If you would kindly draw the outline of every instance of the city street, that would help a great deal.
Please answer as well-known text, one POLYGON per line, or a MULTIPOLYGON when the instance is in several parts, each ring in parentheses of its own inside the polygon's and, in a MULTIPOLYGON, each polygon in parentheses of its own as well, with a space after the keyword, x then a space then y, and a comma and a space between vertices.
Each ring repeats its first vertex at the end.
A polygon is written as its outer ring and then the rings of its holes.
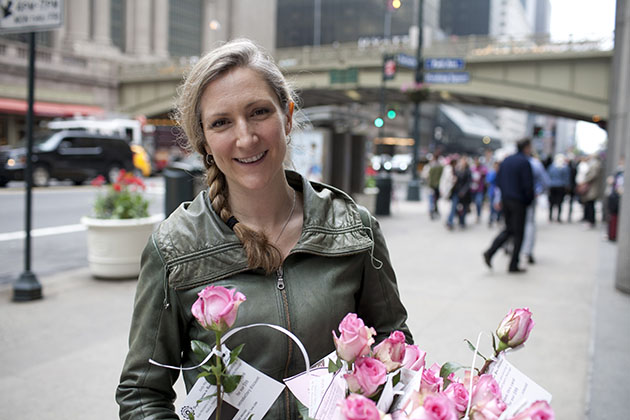
MULTIPOLYGON (((427 363, 453 361, 469 365, 472 356, 463 339, 474 341, 482 331, 481 351, 489 354, 491 333, 511 308, 528 306, 536 323, 526 347, 508 356, 512 363, 553 395, 552 403, 558 419, 622 419, 627 411, 623 405, 629 391, 625 374, 630 368, 628 353, 630 340, 625 332, 630 314, 630 297, 614 290, 614 274, 616 245, 603 240, 603 229, 586 230, 581 223, 548 224, 544 207, 538 210, 537 264, 528 266, 527 274, 507 275, 508 258, 500 252, 494 257, 492 271, 484 265, 481 254, 499 230, 469 218, 470 226, 465 230, 446 231, 443 221, 429 221, 425 191, 421 202, 404 201, 405 185, 396 185, 391 216, 379 218, 388 243, 402 298, 409 312, 409 326, 418 345, 427 352, 427 363)), ((118 415, 114 395, 125 352, 136 281, 100 281, 91 278, 84 264, 79 267, 40 276, 44 300, 18 304, 11 302, 10 284, 0 285, 0 341, 3 355, 0 370, 0 392, 4 419, 56 418, 113 419, 118 415)), ((77 240, 76 233, 49 236, 50 240, 59 244, 77 240)), ((321 333, 323 340, 331 339, 326 331, 321 333)), ((447 212, 446 203, 442 203, 442 216, 447 212)), ((181 383, 177 392, 183 396, 181 383)))

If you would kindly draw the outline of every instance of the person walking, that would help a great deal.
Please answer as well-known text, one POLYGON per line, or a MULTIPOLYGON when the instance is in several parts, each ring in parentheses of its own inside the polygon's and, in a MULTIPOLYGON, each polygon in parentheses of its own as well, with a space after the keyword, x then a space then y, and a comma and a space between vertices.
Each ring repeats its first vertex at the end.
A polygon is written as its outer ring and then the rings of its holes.
POLYGON ((491 169, 489 170, 486 178, 488 187, 488 198, 490 210, 488 225, 490 227, 492 227, 494 223, 499 221, 501 213, 500 204, 500 191, 496 184, 496 178, 500 164, 500 161, 496 160, 493 164, 491 169))
POLYGON ((429 164, 429 168, 427 177, 429 186, 431 190, 429 205, 430 215, 430 219, 433 220, 440 217, 438 206, 438 201, 440 197, 440 188, 439 190, 441 176, 444 168, 437 154, 433 156, 429 164))
POLYGON ((586 222, 588 222, 590 228, 596 228, 595 201, 600 196, 601 172, 601 164, 598 157, 595 154, 587 158, 587 167, 581 182, 578 186, 578 190, 582 191, 582 195, 581 197, 584 207, 584 218, 586 222))
POLYGON ((536 237, 536 215, 537 198, 548 189, 549 182, 549 178, 542 163, 537 156, 530 156, 529 160, 532 170, 534 185, 534 198, 531 204, 527 207, 526 214, 524 235, 521 252, 525 254, 529 263, 534 265, 535 261, 533 253, 536 237))
POLYGON ((489 248, 482 254, 487 267, 492 267, 491 262, 493 256, 506 241, 513 238, 513 249, 508 272, 513 273, 520 273, 526 271, 519 267, 519 257, 524 233, 526 209, 532 202, 534 198, 533 172, 528 157, 531 153, 531 139, 525 138, 517 143, 517 153, 506 158, 500 166, 497 176, 497 185, 500 189, 502 197, 502 208, 505 220, 505 229, 496 236, 489 248))
POLYGON ((459 225, 462 229, 466 227, 465 217, 469 211, 471 199, 471 193, 470 189, 471 183, 471 173, 468 164, 468 156, 462 156, 457 163, 455 174, 456 179, 450 195, 451 201, 451 208, 447 223, 447 228, 451 231, 454 227, 454 219, 457 214, 459 225))
POLYGON ((474 201, 477 215, 476 222, 480 223, 486 189, 486 176, 488 171, 485 165, 480 161, 480 157, 476 156, 473 161, 470 172, 471 172, 471 188, 470 186, 472 200, 474 201))
POLYGON ((554 159, 554 160, 547 170, 549 178, 549 220, 551 223, 554 219, 554 209, 557 209, 557 215, 556 219, 558 223, 561 223, 562 204, 566 193, 569 192, 571 182, 570 181, 570 177, 571 173, 570 168, 567 164, 566 157, 562 154, 557 154, 554 159))

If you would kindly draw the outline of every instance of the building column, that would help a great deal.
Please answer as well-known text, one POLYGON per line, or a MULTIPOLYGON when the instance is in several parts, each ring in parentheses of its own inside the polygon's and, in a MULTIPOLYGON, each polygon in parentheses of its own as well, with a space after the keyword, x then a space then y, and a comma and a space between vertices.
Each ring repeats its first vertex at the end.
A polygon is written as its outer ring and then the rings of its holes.
POLYGON ((152 12, 152 4, 151 0, 126 1, 126 37, 127 53, 134 54, 141 56, 148 56, 151 52, 151 41, 152 33, 151 28, 152 12))
MULTIPOLYGON (((619 93, 612 97, 610 113, 613 126, 610 133, 612 137, 609 143, 613 143, 618 151, 613 159, 625 155, 625 166, 624 171, 626 183, 630 173, 630 82, 627 76, 630 72, 630 6, 627 0, 617 0, 616 9, 615 45, 613 61, 613 71, 612 84, 619 93)), ((615 286, 621 291, 630 293, 630 248, 630 189, 626 187, 621 199, 618 232, 618 248, 615 286)), ((617 164, 616 160, 608 163, 617 164)))
POLYGON ((66 42, 72 47, 76 42, 83 43, 89 41, 90 35, 90 2, 83 0, 67 0, 65 7, 68 11, 73 11, 70 13, 66 13, 66 22, 65 26, 66 42))
POLYGON ((111 0, 100 0, 92 2, 94 8, 91 12, 93 19, 93 41, 97 44, 104 46, 111 46, 112 42, 110 34, 111 20, 111 0))
POLYGON ((169 14, 169 0, 155 0, 154 4, 153 23, 153 54, 159 57, 169 57, 168 42, 169 14))

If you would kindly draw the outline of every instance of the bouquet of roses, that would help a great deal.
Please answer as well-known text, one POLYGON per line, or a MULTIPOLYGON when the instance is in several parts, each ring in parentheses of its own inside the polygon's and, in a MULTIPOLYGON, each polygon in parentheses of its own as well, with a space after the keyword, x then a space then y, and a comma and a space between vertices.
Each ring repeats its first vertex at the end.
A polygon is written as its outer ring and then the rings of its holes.
POLYGON ((427 369, 425 365, 426 353, 414 345, 405 344, 404 334, 396 330, 385 340, 373 348, 375 331, 354 314, 348 314, 339 325, 339 336, 333 332, 338 362, 329 362, 329 370, 346 371, 343 375, 347 384, 347 397, 338 402, 334 418, 344 420, 452 420, 463 419, 486 420, 551 420, 555 417, 548 401, 538 400, 523 408, 512 408, 508 417, 508 406, 502 396, 502 391, 495 377, 488 372, 503 359, 505 350, 519 348, 527 339, 534 324, 529 310, 524 308, 510 311, 500 324, 493 338, 494 357, 485 358, 478 351, 477 346, 466 340, 476 356, 486 359, 481 369, 473 368, 469 371, 457 363, 434 364, 427 369), (454 374, 460 370, 465 370, 462 379, 454 374))

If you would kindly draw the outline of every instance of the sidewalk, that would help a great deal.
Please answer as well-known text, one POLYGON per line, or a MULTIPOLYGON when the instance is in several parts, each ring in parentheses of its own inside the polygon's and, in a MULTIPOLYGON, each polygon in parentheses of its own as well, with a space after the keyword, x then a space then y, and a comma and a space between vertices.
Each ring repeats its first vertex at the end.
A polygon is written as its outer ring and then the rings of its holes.
MULTIPOLYGON (((401 296, 409 311, 409 325, 419 346, 427 352, 427 363, 451 361, 468 364, 472 355, 462 339, 475 340, 479 332, 483 332, 481 350, 489 354, 490 334, 510 308, 530 306, 536 323, 526 348, 510 355, 511 362, 552 394, 557 419, 620 419, 626 417, 625 401, 629 390, 626 372, 630 371, 630 341, 626 332, 630 315, 630 297, 614 290, 614 267, 615 245, 604 241, 600 230, 584 230, 581 224, 549 224, 539 210, 538 236, 535 254, 537 262, 523 275, 507 275, 508 258, 500 253, 495 256, 492 271, 484 265, 481 254, 499 230, 473 224, 464 231, 447 232, 443 222, 429 220, 425 202, 394 201, 392 205, 392 216, 380 218, 398 277, 401 296)), ((114 394, 126 349, 136 281, 96 281, 85 268, 41 278, 45 299, 21 304, 11 302, 11 286, 0 289, 0 345, 3 363, 0 369, 0 402, 5 419, 116 419, 117 411, 114 394)))

